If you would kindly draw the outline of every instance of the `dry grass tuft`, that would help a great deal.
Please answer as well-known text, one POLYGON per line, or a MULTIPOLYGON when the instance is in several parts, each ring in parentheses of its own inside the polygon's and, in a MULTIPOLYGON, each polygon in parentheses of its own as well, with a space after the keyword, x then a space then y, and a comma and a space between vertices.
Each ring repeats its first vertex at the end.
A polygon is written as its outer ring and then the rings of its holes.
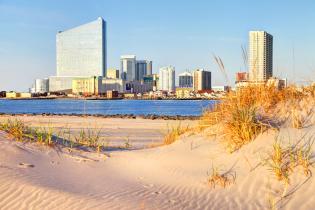
POLYGON ((312 151, 311 151, 314 140, 311 142, 309 142, 301 147, 297 147, 295 153, 295 161, 297 166, 302 166, 305 176, 307 176, 311 175, 311 171, 310 168, 312 165, 311 161, 312 155, 312 151))
POLYGON ((230 172, 222 173, 221 174, 219 169, 212 166, 212 170, 211 170, 210 174, 208 173, 209 178, 208 179, 208 184, 211 188, 215 188, 218 185, 224 188, 234 183, 235 183, 236 175, 230 172))
POLYGON ((300 95, 299 97, 295 98, 288 98, 285 100, 278 103, 277 108, 274 112, 274 116, 278 118, 279 120, 284 122, 288 126, 290 126, 294 128, 299 129, 303 128, 309 125, 314 124, 314 120, 311 119, 314 117, 315 108, 314 110, 315 104, 315 100, 314 93, 310 87, 306 88, 298 89, 296 90, 297 94, 295 95, 300 95))
POLYGON ((267 126, 260 121, 257 117, 257 108, 249 106, 251 107, 238 107, 232 110, 230 114, 226 119, 224 123, 223 131, 225 136, 225 140, 230 151, 234 151, 238 149, 245 144, 246 144, 255 138, 259 134, 266 130, 267 126))
POLYGON ((302 143, 303 137, 295 145, 291 145, 286 147, 284 146, 277 140, 274 142, 272 151, 269 153, 266 162, 269 169, 275 176, 279 181, 283 181, 286 185, 290 184, 290 175, 297 167, 301 166, 305 175, 310 177, 311 173, 310 167, 312 166, 311 158, 312 160, 312 146, 314 142, 314 138, 310 136, 306 143, 302 143))
MULTIPOLYGON (((224 141, 227 145, 229 150, 233 152, 254 139, 260 134, 271 128, 277 129, 280 125, 280 121, 278 116, 276 117, 279 111, 279 104, 284 104, 288 101, 300 101, 308 96, 312 93, 308 90, 299 91, 296 87, 290 87, 279 90, 272 86, 260 85, 252 85, 254 86, 245 87, 235 92, 231 92, 220 102, 213 108, 204 112, 199 123, 199 128, 203 129, 211 127, 214 125, 220 125, 219 133, 223 136, 224 141)), ((294 122, 294 127, 300 127, 305 124, 301 115, 296 115, 294 122)), ((288 113, 292 111, 286 109, 285 112, 288 113)))
POLYGON ((283 181, 287 184, 289 184, 289 173, 292 168, 291 161, 292 153, 293 152, 289 150, 285 150, 278 142, 275 142, 273 145, 273 150, 271 154, 270 155, 269 163, 270 171, 272 171, 275 176, 279 181, 283 181))
POLYGON ((182 127, 181 124, 176 125, 178 126, 171 128, 173 129, 168 129, 168 133, 165 136, 163 141, 164 145, 168 145, 173 143, 177 140, 178 140, 180 136, 190 130, 189 126, 187 125, 186 127, 182 127))
POLYGON ((305 121, 303 117, 300 113, 299 110, 295 109, 292 110, 292 116, 291 114, 292 118, 291 120, 292 124, 292 127, 295 128, 299 129, 304 127, 305 121))
POLYGON ((79 133, 79 134, 74 137, 77 144, 86 146, 96 148, 98 152, 99 151, 101 150, 102 145, 100 142, 100 136, 101 130, 96 130, 88 128, 86 129, 81 129, 79 133))
POLYGON ((3 130, 13 137, 15 141, 28 142, 33 142, 49 146, 53 146, 57 143, 61 144, 66 147, 70 145, 71 149, 74 145, 79 146, 86 146, 91 148, 95 148, 95 150, 99 152, 103 149, 103 145, 101 141, 100 130, 89 129, 91 128, 81 130, 78 135, 74 135, 74 142, 72 136, 70 129, 66 132, 62 132, 58 133, 62 136, 63 141, 61 142, 52 140, 54 137, 52 128, 32 128, 27 126, 20 120, 14 119, 16 120, 12 120, 8 120, 0 124, 0 130, 3 130))
POLYGON ((52 139, 53 135, 52 133, 52 129, 36 128, 31 128, 25 125, 22 121, 17 119, 13 120, 8 119, 7 121, 1 123, 0 125, 0 129, 6 132, 10 135, 17 141, 23 142, 25 141, 29 141, 44 144, 49 146, 53 146, 54 144, 53 140, 52 139))
POLYGON ((21 121, 14 119, 16 120, 8 120, 0 124, 0 129, 5 131, 10 135, 16 140, 19 141, 23 141, 23 139, 26 135, 25 131, 27 130, 25 124, 21 121))

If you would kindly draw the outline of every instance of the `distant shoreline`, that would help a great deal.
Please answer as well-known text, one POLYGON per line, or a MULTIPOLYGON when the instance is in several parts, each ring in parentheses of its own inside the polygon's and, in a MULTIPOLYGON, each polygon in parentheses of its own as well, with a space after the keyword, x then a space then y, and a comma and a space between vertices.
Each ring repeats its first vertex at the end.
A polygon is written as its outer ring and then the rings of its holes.
POLYGON ((99 98, 95 97, 85 98, 81 98, 63 97, 37 97, 39 98, 33 97, 35 98, 0 98, 0 100, 189 100, 222 100, 218 98, 215 98, 209 99, 207 98, 99 98))
POLYGON ((131 119, 138 119, 136 118, 144 119, 159 120, 157 119, 170 120, 199 120, 201 116, 190 116, 174 115, 176 116, 168 115, 157 115, 153 114, 145 115, 123 114, 103 115, 105 114, 78 114, 74 113, 66 114, 46 113, 0 113, 0 116, 66 116, 85 117, 91 117, 108 118, 112 118, 131 119))

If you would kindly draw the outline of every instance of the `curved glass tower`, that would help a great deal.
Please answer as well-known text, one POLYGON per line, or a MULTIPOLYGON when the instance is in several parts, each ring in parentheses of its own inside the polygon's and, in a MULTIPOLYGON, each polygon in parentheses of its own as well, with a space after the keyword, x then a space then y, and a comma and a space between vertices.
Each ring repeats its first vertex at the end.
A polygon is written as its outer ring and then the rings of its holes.
POLYGON ((60 77, 66 76, 67 77, 73 77, 82 76, 86 77, 93 76, 106 76, 106 58, 107 54, 106 49, 106 23, 100 16, 98 19, 89 23, 64 31, 58 32, 56 36, 56 43, 57 53, 56 57, 57 61, 57 76, 60 77))

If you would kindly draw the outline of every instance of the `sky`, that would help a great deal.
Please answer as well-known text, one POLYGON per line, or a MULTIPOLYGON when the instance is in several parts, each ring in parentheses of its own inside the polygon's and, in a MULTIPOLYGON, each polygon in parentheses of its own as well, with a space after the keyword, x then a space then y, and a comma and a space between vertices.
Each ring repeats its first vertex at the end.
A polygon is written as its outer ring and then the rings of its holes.
POLYGON ((56 75, 56 33, 94 20, 101 16, 107 23, 107 51, 108 67, 119 68, 120 56, 124 54, 135 54, 138 59, 147 59, 153 61, 153 72, 157 72, 161 66, 174 65, 177 75, 186 70, 192 71, 197 68, 203 68, 212 72, 212 85, 233 85, 236 71, 247 71, 242 54, 242 47, 248 47, 248 31, 253 30, 264 30, 273 35, 274 39, 274 76, 285 77, 291 82, 315 81, 315 0, 266 0, 262 1, 246 0, 125 0, 20 0, 0 0, 0 90, 6 90, 27 91, 36 78, 41 78, 56 75), (218 56, 223 60, 228 78, 221 72, 214 60, 214 55, 218 56))

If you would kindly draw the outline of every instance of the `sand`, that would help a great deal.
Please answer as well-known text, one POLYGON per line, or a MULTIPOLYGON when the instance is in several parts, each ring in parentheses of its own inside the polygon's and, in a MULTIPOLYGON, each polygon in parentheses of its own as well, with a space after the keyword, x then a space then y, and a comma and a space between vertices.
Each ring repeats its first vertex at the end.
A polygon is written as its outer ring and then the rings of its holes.
MULTIPOLYGON (((0 131, 0 209, 270 209, 270 203, 275 203, 276 208, 287 209, 313 209, 315 202, 313 198, 315 191, 314 177, 306 177, 301 169, 296 169, 291 176, 291 181, 288 187, 276 180, 275 176, 268 169, 263 160, 271 149, 276 135, 275 131, 269 131, 260 136, 254 141, 231 154, 227 152, 225 147, 220 141, 201 132, 183 135, 178 141, 171 145, 137 150, 124 150, 110 151, 104 154, 99 154, 92 152, 74 151, 70 152, 65 148, 58 147, 52 148, 36 144, 13 142, 6 133, 0 131), (236 175, 235 182, 225 187, 217 186, 213 188, 206 183, 212 168, 217 167, 223 172, 236 175)), ((99 123, 109 129, 118 125, 133 128, 151 129, 165 126, 169 122, 138 119, 107 119, 99 123)), ((315 125, 302 129, 281 128, 280 132, 283 143, 298 141, 305 134, 303 141, 309 140, 315 131, 315 125)), ((78 126, 83 119, 70 117, 65 120, 73 126, 78 126)), ((49 122, 58 124, 64 120, 57 117, 52 117, 49 122)), ((35 117, 22 120, 35 123, 35 117)), ((315 168, 310 168, 313 173, 315 168)))
POLYGON ((28 125, 34 127, 54 128, 54 133, 59 136, 61 135, 61 131, 66 131, 70 130, 73 136, 78 136, 80 132, 83 128, 86 132, 89 129, 94 130, 96 133, 100 131, 101 139, 106 145, 117 146, 124 146, 127 140, 133 149, 139 149, 158 144, 162 142, 164 136, 168 131, 170 129, 179 125, 184 126, 188 125, 193 126, 197 123, 196 121, 182 120, 183 121, 173 120, 164 120, 160 119, 152 120, 139 118, 135 119, 109 118, 92 117, 92 116, 87 117, 67 116, 45 116, 37 115, 33 116, 29 115, 21 116, 14 116, 4 115, 0 117, 0 122, 9 119, 20 119, 28 125))

